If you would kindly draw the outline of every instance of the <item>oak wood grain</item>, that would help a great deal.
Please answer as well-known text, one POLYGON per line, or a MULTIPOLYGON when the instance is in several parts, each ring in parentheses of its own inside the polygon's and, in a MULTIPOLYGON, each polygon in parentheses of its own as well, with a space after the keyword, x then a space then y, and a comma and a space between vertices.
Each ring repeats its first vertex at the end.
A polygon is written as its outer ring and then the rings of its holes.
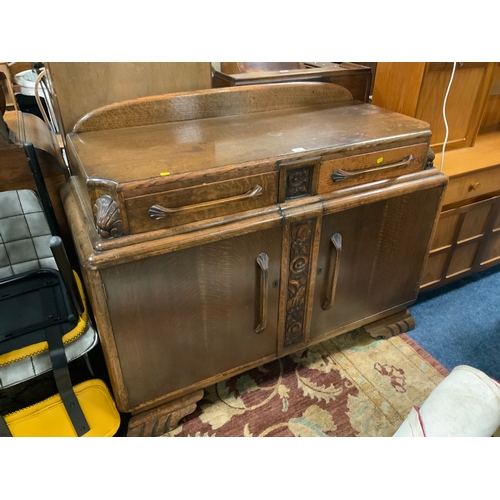
POLYGON ((276 228, 186 249, 106 269, 101 272, 107 293, 107 306, 113 319, 113 330, 124 378, 132 408, 146 400, 150 400, 214 376, 223 371, 275 353, 276 345, 278 287, 270 287, 267 329, 258 334, 254 331, 259 322, 260 299, 257 258, 262 251, 269 255, 269 282, 279 280, 281 249, 281 230, 276 228))
POLYGON ((95 109, 79 120, 74 127, 73 133, 117 128, 210 118, 315 105, 332 104, 336 102, 352 100, 352 96, 348 90, 337 85, 316 83, 290 83, 267 86, 232 89, 214 89, 207 91, 173 93, 124 101, 95 109))
POLYGON ((325 105, 243 115, 191 121, 187 123, 169 123, 143 127, 82 133, 69 137, 79 161, 79 170, 89 179, 104 177, 123 184, 130 183, 130 190, 136 190, 139 179, 146 188, 170 184, 180 176, 193 175, 197 172, 243 164, 248 168, 249 162, 264 162, 270 169, 277 160, 305 158, 328 152, 346 151, 360 144, 359 149, 374 148, 382 144, 390 145, 398 142, 397 134, 405 135, 409 141, 421 136, 424 141, 429 135, 428 129, 422 122, 402 116, 397 119, 389 112, 370 105, 349 103, 347 109, 343 102, 335 105, 325 105), (201 146, 195 145, 198 137, 204 139, 201 146))
POLYGON ((73 174, 64 197, 87 286, 93 287, 90 297, 97 310, 119 409, 133 413, 129 435, 152 434, 194 406, 185 399, 208 385, 346 331, 403 313, 415 298, 447 179, 434 168, 424 169, 431 132, 426 123, 352 99, 331 84, 297 82, 199 91, 138 100, 101 110, 68 136, 68 156, 73 174), (371 161, 397 150, 393 177, 382 170, 335 190, 319 180, 322 166, 348 171, 371 168, 371 161), (111 232, 104 223, 97 228, 92 208, 95 201, 123 212, 123 236, 105 240, 100 234, 111 232), (338 285, 329 316, 324 320, 325 291, 332 288, 330 262, 338 262, 338 285), (342 258, 332 260, 331 234, 342 234, 342 258), (142 115, 140 105, 148 102, 171 108, 162 119, 152 107, 142 115), (415 154, 415 167, 405 171, 399 153, 415 154), (242 193, 257 193, 259 207, 241 204, 242 193), (166 228, 141 217, 151 213, 162 221, 173 216, 166 228), (97 128, 85 131, 85 123, 97 128))
POLYGON ((181 225, 188 223, 272 205, 277 202, 278 181, 276 172, 263 175, 249 176, 238 179, 176 190, 171 190, 167 192, 130 198, 126 200, 125 205, 129 220, 129 233, 133 234, 181 225), (173 212, 164 214, 161 219, 155 220, 148 214, 151 207, 158 205, 173 212), (249 192, 256 187, 260 188, 256 195, 240 201, 231 199, 249 192))
POLYGON ((426 164, 428 152, 428 142, 417 145, 387 150, 382 150, 370 153, 352 156, 345 158, 326 161, 321 164, 319 174, 318 193, 324 193, 352 186, 360 183, 393 178, 402 175, 423 170, 426 164), (335 180, 332 175, 339 172, 344 172, 357 175, 350 178, 346 175, 343 179, 335 180), (390 168, 394 164, 399 164, 398 168, 390 168))
POLYGON ((397 197, 361 205, 325 216, 323 220, 318 267, 319 274, 316 286, 311 336, 315 337, 335 328, 352 323, 360 318, 367 318, 382 310, 386 310, 415 300, 418 294, 419 280, 436 216, 439 210, 442 193, 442 185, 432 189, 408 192, 397 197), (335 301, 330 309, 326 310, 322 307, 328 297, 329 285, 332 279, 331 236, 337 233, 342 236, 342 252, 335 301), (413 217, 415 213, 419 214, 418 220, 413 217), (392 269, 399 269, 393 274, 392 269))

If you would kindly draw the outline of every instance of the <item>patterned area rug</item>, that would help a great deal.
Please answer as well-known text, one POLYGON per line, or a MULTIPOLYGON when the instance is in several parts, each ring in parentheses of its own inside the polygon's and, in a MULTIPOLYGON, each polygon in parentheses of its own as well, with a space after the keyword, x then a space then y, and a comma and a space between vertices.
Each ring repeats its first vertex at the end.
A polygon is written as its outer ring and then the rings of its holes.
POLYGON ((394 434, 414 405, 421 405, 433 389, 449 372, 405 334, 386 340, 375 340, 363 330, 359 329, 262 366, 207 388, 195 412, 181 421, 181 425, 164 436, 207 436, 211 437, 268 436, 274 437, 313 436, 363 437, 373 436, 388 437, 394 434))

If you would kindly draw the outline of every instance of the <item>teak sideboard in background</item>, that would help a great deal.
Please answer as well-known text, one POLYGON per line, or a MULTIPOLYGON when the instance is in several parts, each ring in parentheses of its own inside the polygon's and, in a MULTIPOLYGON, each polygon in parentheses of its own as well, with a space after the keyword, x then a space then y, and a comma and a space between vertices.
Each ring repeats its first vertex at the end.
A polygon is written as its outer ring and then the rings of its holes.
POLYGON ((371 68, 354 63, 347 62, 339 63, 296 62, 220 62, 220 71, 214 70, 212 80, 214 88, 247 85, 295 82, 325 82, 337 84, 349 90, 354 99, 365 102, 369 100, 372 81, 371 68))
POLYGON ((287 83, 214 89, 142 98, 99 108, 78 122, 66 139, 72 176, 62 195, 102 343, 117 405, 122 412, 131 412, 128 435, 162 435, 192 411, 208 385, 358 327, 364 327, 375 337, 409 330, 414 326, 407 307, 415 301, 447 178, 427 163, 431 131, 426 123, 355 100, 345 88, 330 83, 287 83))
MULTIPOLYGON (((500 263, 500 63, 487 62, 457 63, 446 107, 449 130, 449 139, 444 157, 443 171, 449 178, 449 183, 443 202, 442 210, 421 284, 421 290, 426 291, 452 282, 500 263)), ((436 152, 435 166, 440 168, 445 129, 442 113, 444 97, 450 81, 453 63, 378 63, 373 94, 374 104, 429 122, 432 132, 431 146, 436 152)))

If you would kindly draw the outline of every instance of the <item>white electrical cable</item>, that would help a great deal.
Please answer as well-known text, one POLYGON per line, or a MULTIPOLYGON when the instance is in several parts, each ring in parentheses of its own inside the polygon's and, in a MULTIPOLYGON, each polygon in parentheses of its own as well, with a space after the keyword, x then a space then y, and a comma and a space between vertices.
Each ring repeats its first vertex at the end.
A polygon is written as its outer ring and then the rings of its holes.
POLYGON ((446 105, 449 93, 454 76, 457 63, 454 61, 452 71, 448 87, 445 96, 443 103, 443 117, 446 131, 442 151, 440 167, 440 172, 442 172, 444 163, 445 149, 448 138, 449 131, 448 126, 446 115, 446 105))

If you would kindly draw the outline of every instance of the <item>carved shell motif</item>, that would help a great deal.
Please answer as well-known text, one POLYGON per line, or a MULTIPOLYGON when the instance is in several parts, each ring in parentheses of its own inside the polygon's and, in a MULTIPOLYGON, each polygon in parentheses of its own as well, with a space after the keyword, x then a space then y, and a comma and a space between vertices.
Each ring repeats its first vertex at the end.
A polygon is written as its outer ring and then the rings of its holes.
POLYGON ((106 239, 111 237, 115 238, 123 236, 123 229, 122 225, 121 214, 117 204, 109 195, 104 195, 97 199, 94 205, 94 214, 95 222, 98 233, 101 237, 106 239))

